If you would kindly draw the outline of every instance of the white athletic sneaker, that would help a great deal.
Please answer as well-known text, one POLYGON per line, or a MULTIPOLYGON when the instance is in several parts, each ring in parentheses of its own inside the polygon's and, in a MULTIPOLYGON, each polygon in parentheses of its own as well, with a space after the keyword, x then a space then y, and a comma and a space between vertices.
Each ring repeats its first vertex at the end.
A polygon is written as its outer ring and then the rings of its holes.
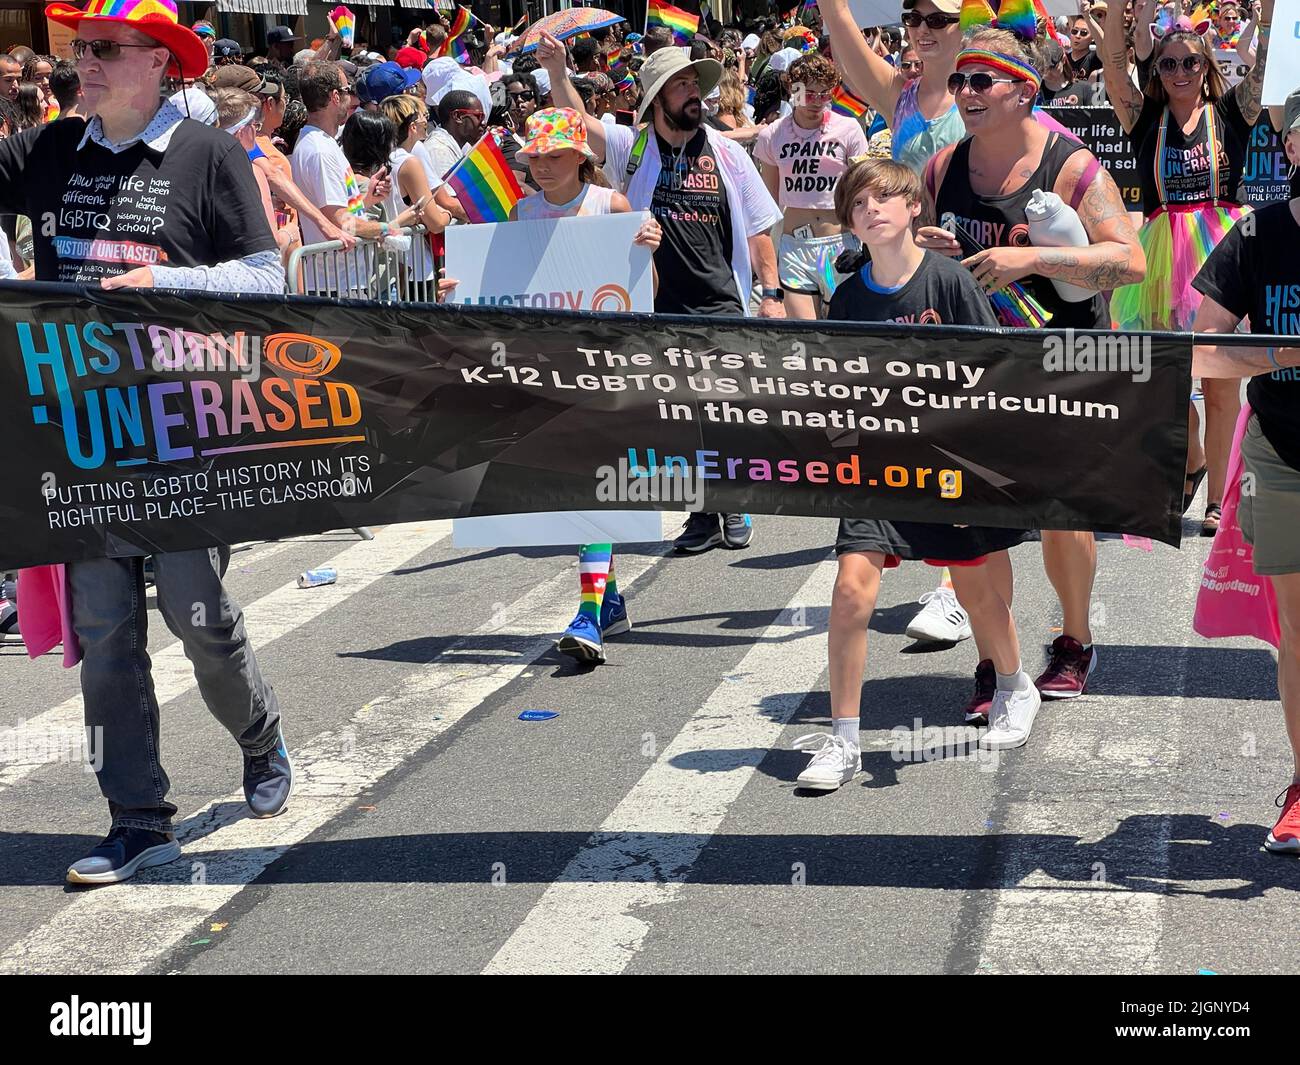
POLYGON ((1016 691, 996 690, 989 713, 989 728, 980 741, 981 749, 994 751, 1014 749, 1024 746, 1029 739, 1035 718, 1041 704, 1041 698, 1038 690, 1031 685, 1024 689, 1016 691))
POLYGON ((907 637, 914 640, 930 642, 957 642, 972 637, 972 631, 967 613, 959 604, 953 590, 944 585, 922 596, 920 602, 924 608, 911 620, 906 629, 907 637))
POLYGON ((816 733, 800 737, 794 741, 793 747, 797 750, 805 750, 812 755, 811 761, 797 779, 797 787, 821 791, 833 791, 852 780, 861 768, 861 750, 835 734, 816 733))

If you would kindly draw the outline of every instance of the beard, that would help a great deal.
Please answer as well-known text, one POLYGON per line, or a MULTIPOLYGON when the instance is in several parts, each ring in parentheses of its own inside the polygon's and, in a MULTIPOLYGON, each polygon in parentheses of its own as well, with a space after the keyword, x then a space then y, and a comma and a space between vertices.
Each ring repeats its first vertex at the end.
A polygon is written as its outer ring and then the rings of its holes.
POLYGON ((666 106, 661 106, 662 114, 669 128, 678 131, 689 132, 698 129, 702 120, 702 109, 701 100, 697 97, 685 102, 680 109, 675 111, 666 106))

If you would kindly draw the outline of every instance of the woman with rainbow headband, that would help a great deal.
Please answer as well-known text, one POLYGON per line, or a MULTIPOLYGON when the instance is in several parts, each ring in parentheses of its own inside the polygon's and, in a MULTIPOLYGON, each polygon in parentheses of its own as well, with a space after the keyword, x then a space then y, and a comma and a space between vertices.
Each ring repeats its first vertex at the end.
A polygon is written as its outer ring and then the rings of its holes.
MULTIPOLYGON (((996 18, 984 0, 966 0, 961 19, 970 29, 949 82, 969 134, 964 140, 939 152, 926 168, 925 183, 928 195, 916 241, 925 247, 963 259, 987 293, 999 293, 1018 283, 1033 303, 1047 311, 1051 327, 1108 328, 1110 322, 1101 291, 1141 280, 1146 269, 1142 250, 1114 181, 1085 146, 1046 128, 1032 114, 1040 85, 1041 45, 1032 6, 1005 4, 996 18), (1037 248, 1029 245, 1027 207, 1034 191, 1053 192, 1076 210, 1090 243, 1083 247, 1037 248), (1058 279, 1095 293, 1081 302, 1066 302, 1052 282, 1058 279)), ((1034 684, 1045 699, 1075 698, 1083 694, 1096 663, 1089 624, 1089 606, 1096 565, 1095 538, 1088 532, 1043 531, 1044 567, 1063 607, 1062 635, 1052 643, 1050 663, 1034 684)), ((966 711, 967 721, 979 721, 993 697, 993 664, 983 660, 976 670, 976 694, 966 711)), ((1104 492, 1105 470, 1069 470, 1061 475, 1096 480, 1104 492)))
MULTIPOLYGON (((1134 147, 1146 219, 1139 236, 1149 264, 1145 281, 1115 291, 1111 315, 1122 329, 1190 331, 1201 297, 1191 283, 1210 252, 1247 210, 1239 203, 1238 188, 1253 126, 1259 115, 1272 0, 1265 0, 1257 61, 1247 77, 1229 92, 1206 39, 1184 18, 1151 27, 1155 41, 1150 74, 1143 92, 1131 85, 1118 47, 1105 47, 1104 72, 1109 98, 1134 147)), ((1212 536, 1218 528, 1232 436, 1240 407, 1238 380, 1203 381, 1206 417, 1205 442, 1202 449, 1196 407, 1189 407, 1190 429, 1184 509, 1191 506, 1201 479, 1208 473, 1207 505, 1201 533, 1212 536)), ((1120 41, 1121 12, 1117 4, 1107 14, 1106 41, 1120 41)))

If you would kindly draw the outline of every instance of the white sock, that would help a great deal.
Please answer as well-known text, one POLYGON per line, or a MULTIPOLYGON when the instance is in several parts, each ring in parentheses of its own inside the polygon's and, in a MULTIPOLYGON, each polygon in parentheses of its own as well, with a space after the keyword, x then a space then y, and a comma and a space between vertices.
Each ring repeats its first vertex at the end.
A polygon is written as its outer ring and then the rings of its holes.
POLYGON ((1031 681, 1019 663, 1017 669, 1013 674, 1004 675, 995 671, 996 683, 996 689, 1002 691, 1022 691, 1031 686, 1031 681))
POLYGON ((852 718, 832 718, 833 734, 841 738, 854 747, 859 747, 860 717, 852 718))

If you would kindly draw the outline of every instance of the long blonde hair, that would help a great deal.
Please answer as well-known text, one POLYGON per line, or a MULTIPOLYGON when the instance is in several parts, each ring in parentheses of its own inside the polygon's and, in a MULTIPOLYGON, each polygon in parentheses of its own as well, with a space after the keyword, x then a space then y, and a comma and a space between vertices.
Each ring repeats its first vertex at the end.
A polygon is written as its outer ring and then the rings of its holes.
POLYGON ((744 87, 737 72, 731 68, 727 68, 719 84, 720 96, 718 114, 730 116, 736 120, 737 126, 743 127, 752 125, 744 110, 746 99, 744 87))

